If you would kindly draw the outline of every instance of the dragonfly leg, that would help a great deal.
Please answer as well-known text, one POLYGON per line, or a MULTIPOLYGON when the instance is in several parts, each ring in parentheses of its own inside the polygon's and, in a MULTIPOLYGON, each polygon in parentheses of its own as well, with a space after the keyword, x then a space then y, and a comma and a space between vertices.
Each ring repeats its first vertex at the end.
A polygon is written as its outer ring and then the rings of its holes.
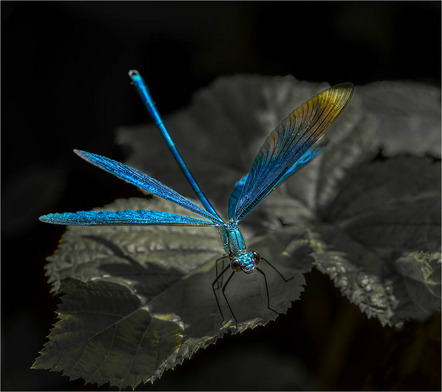
MULTIPOLYGON (((218 287, 219 289, 219 285, 218 281, 223 278, 222 277, 226 271, 227 271, 230 266, 229 264, 227 267, 223 269, 221 273, 218 276, 218 272, 217 270, 217 275, 215 279, 212 284, 212 288, 216 301, 218 309, 222 318, 223 321, 224 319, 224 318, 219 301, 218 297, 216 293, 216 289, 215 287, 218 283, 218 287)), ((219 263, 215 263, 217 268, 217 264, 219 263)), ((221 258, 216 261, 220 260, 221 258)))
POLYGON ((267 303, 267 308, 277 314, 279 314, 277 311, 270 307, 270 299, 268 286, 267 279, 265 274, 261 269, 257 268, 256 267, 256 271, 257 271, 263 276, 266 289, 267 303))
MULTIPOLYGON (((234 313, 226 296, 225 291, 228 284, 234 275, 236 271, 232 271, 232 272, 224 285, 222 289, 222 293, 225 300, 232 315, 235 321, 235 324, 237 328, 237 320, 234 313)), ((229 268, 230 266, 226 267, 229 268)))
POLYGON ((293 276, 289 278, 285 278, 276 267, 273 266, 269 261, 262 257, 261 256, 261 260, 265 261, 271 268, 277 272, 280 277, 285 281, 283 282, 287 282, 293 279, 293 276))
POLYGON ((222 282, 223 280, 222 275, 223 277, 223 273, 222 273, 219 275, 218 270, 219 272, 218 267, 219 263, 222 259, 222 266, 220 270, 223 271, 225 267, 224 265, 226 260, 228 257, 227 255, 223 255, 223 256, 217 259, 215 263, 216 268, 217 286, 216 288, 219 289, 221 288, 223 283, 222 282), (218 278, 219 277, 219 280, 218 278))

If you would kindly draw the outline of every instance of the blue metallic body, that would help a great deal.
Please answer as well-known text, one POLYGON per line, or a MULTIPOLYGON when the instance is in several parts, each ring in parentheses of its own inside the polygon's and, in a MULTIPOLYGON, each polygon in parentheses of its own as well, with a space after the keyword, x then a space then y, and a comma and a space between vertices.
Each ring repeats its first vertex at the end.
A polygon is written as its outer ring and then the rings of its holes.
POLYGON ((255 270, 261 256, 255 251, 249 251, 237 224, 270 193, 289 177, 319 154, 324 146, 315 144, 343 110, 351 98, 353 87, 349 82, 330 88, 307 102, 293 112, 277 126, 265 141, 253 163, 251 171, 236 183, 229 201, 229 221, 225 222, 218 214, 204 195, 176 148, 156 108, 150 93, 143 79, 137 71, 131 70, 129 75, 149 113, 157 126, 171 151, 205 209, 197 205, 167 186, 137 170, 114 160, 84 151, 74 150, 75 153, 88 162, 138 187, 167 200, 175 203, 205 219, 200 219, 158 211, 136 210, 114 211, 81 211, 74 213, 55 213, 40 217, 41 221, 54 224, 75 225, 177 225, 217 227, 220 233, 222 245, 231 262, 232 270, 250 273, 255 270))
POLYGON ((201 190, 192 174, 179 153, 163 122, 161 118, 146 84, 144 80, 141 76, 138 71, 134 70, 129 71, 129 75, 151 117, 162 135, 166 143, 196 194, 199 199, 207 211, 221 219, 204 194, 201 190))
POLYGON ((223 245, 225 253, 228 255, 232 263, 233 270, 240 270, 246 273, 250 273, 254 271, 256 265, 259 261, 254 251, 248 251, 243 237, 236 223, 228 223, 220 227, 219 232, 220 230, 221 241, 223 245))

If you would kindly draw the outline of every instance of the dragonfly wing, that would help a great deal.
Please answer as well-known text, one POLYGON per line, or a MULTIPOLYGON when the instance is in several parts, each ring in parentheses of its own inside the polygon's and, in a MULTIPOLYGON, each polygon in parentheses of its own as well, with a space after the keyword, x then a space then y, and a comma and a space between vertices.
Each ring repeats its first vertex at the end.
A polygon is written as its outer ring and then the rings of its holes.
POLYGON ((83 159, 92 164, 138 187, 167 200, 177 204, 216 223, 223 223, 219 218, 195 204, 177 192, 158 181, 143 173, 135 169, 114 160, 95 154, 84 151, 74 150, 75 153, 83 159))
MULTIPOLYGON (((318 146, 314 145, 286 172, 272 189, 272 191, 276 189, 283 182, 317 156, 324 148, 325 144, 318 146)), ((248 178, 248 174, 240 179, 235 185, 229 200, 229 206, 228 210, 229 214, 229 218, 234 217, 236 204, 240 196, 248 178)))
MULTIPOLYGON (((330 88, 311 99, 295 110, 278 125, 267 138, 257 154, 235 206, 230 209, 233 211, 231 216, 235 221, 239 221, 258 205, 281 181, 284 176, 311 148, 333 123, 349 102, 353 92, 353 85, 349 83, 344 83, 330 88)), ((309 158, 308 154, 305 158, 309 158)))
POLYGON ((240 179, 240 180, 236 182, 233 190, 230 197, 229 202, 228 210, 229 218, 231 218, 234 216, 235 212, 236 205, 248 178, 248 174, 244 176, 240 179))
POLYGON ((301 157, 280 179, 272 190, 276 189, 277 187, 292 175, 299 170, 317 156, 324 148, 326 143, 320 145, 314 145, 305 152, 301 157))
POLYGON ((77 225, 81 226, 104 225, 177 225, 200 226, 218 226, 219 224, 213 222, 175 214, 171 213, 145 210, 122 210, 118 211, 81 211, 73 213, 54 213, 46 215, 40 217, 39 220, 46 223, 65 225, 77 225))

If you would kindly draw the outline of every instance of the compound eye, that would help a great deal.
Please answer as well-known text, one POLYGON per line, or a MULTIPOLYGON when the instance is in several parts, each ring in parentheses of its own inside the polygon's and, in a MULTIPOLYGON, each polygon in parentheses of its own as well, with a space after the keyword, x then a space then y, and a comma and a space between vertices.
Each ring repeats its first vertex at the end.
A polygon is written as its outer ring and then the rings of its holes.
POLYGON ((232 269, 236 272, 237 272, 240 270, 241 264, 240 266, 240 261, 237 259, 233 259, 232 264, 232 269))
POLYGON ((253 256, 255 261, 255 264, 259 264, 259 263, 261 259, 261 257, 259 253, 255 251, 252 251, 253 256))

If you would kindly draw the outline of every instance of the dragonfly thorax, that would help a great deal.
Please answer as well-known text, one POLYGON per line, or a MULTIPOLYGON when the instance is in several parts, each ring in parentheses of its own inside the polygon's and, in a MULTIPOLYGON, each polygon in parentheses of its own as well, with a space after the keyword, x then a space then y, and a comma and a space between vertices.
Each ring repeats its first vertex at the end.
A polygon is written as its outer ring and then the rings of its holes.
POLYGON ((234 258, 231 257, 231 265, 232 269, 236 272, 242 271, 245 273, 249 274, 255 271, 256 266, 260 261, 260 256, 258 252, 254 251, 248 251, 250 252, 245 252, 239 255, 234 258))
POLYGON ((220 227, 221 240, 226 254, 230 257, 231 266, 234 271, 242 271, 246 273, 252 273, 255 269, 256 264, 258 264, 260 260, 260 255, 255 251, 248 251, 243 237, 236 223, 234 222, 230 222, 224 226, 220 227))

